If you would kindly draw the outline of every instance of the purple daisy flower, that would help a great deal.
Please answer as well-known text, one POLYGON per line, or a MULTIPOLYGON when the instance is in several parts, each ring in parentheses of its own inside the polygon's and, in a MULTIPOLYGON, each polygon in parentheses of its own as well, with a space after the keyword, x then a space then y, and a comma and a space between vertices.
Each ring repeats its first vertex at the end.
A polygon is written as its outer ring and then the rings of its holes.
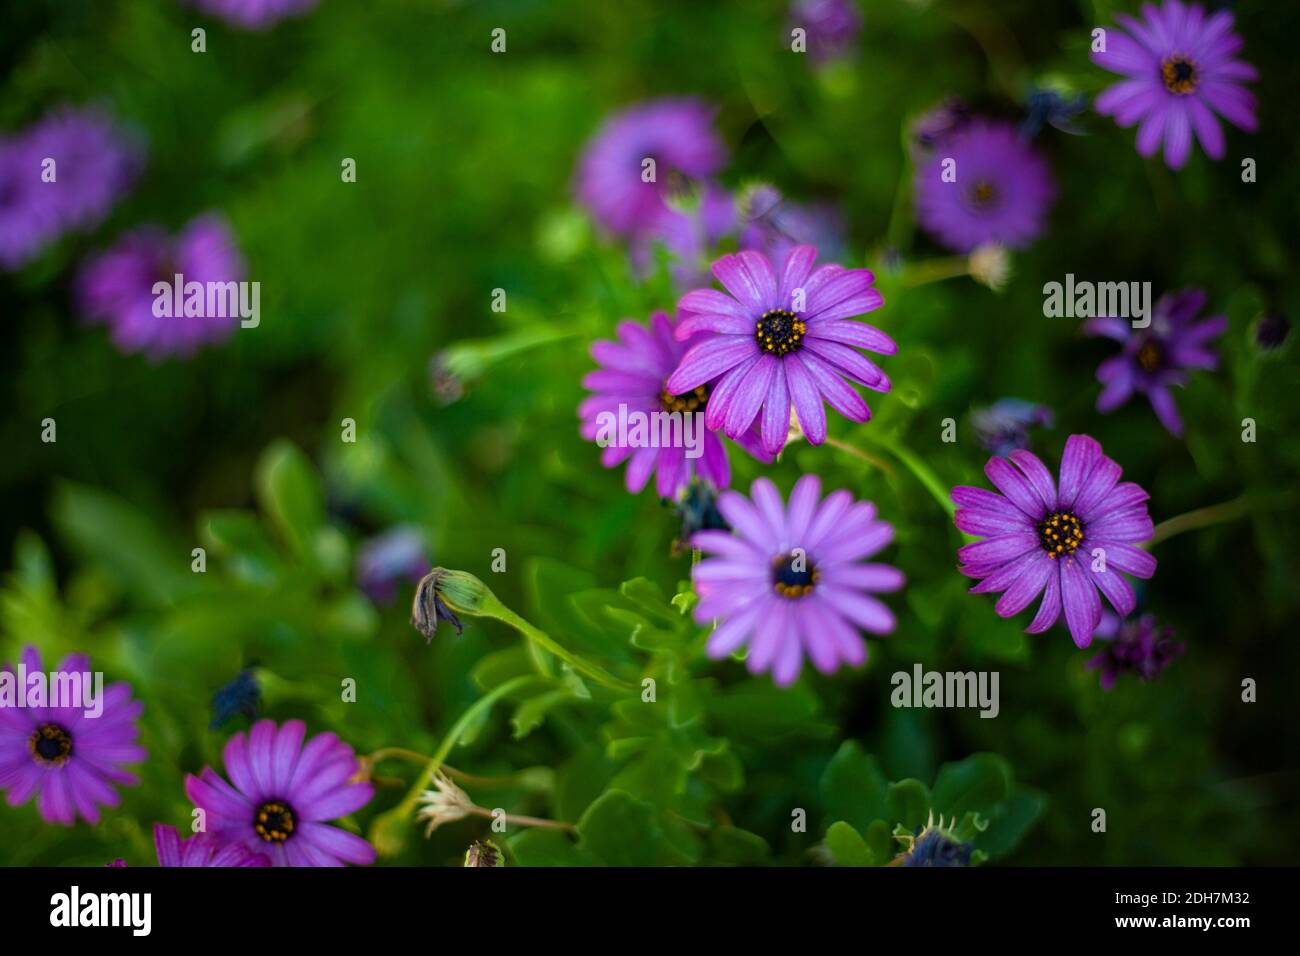
POLYGON ((673 281, 679 289, 689 289, 708 281, 708 258, 721 240, 735 230, 737 222, 735 198, 717 183, 707 182, 699 189, 699 195, 692 208, 679 208, 677 203, 670 204, 648 227, 633 238, 630 255, 634 269, 642 276, 650 274, 654 261, 655 244, 662 244, 671 256, 673 281))
POLYGON ((741 200, 743 225, 738 244, 740 249, 762 252, 771 262, 783 261, 794 247, 801 244, 813 245, 828 259, 838 258, 846 252, 845 229, 843 219, 838 210, 830 203, 801 204, 786 199, 773 186, 761 185, 750 189, 741 200))
POLYGON ((665 196, 682 189, 682 179, 702 179, 716 173, 726 161, 726 147, 711 127, 715 110, 702 101, 691 98, 657 99, 633 106, 607 119, 587 145, 579 161, 575 188, 578 199, 606 229, 617 234, 629 235, 653 226, 667 209, 665 196), (654 159, 654 182, 643 181, 644 161, 654 159))
POLYGON ((1207 297, 1203 290, 1191 288, 1162 296, 1155 305, 1148 328, 1134 329, 1129 321, 1117 318, 1097 318, 1084 323, 1084 332, 1113 339, 1123 345, 1123 352, 1102 362, 1096 375, 1104 387, 1096 404, 1100 412, 1109 413, 1125 403, 1135 391, 1145 394, 1162 424, 1176 437, 1182 434, 1183 425, 1169 386, 1183 386, 1189 370, 1217 368, 1218 357, 1208 347, 1209 340, 1223 333, 1227 327, 1227 316, 1217 315, 1197 321, 1207 297))
POLYGON ((410 526, 398 526, 370 539, 363 545, 357 558, 356 573, 359 586, 376 603, 387 605, 395 601, 399 584, 405 582, 416 583, 433 568, 427 556, 427 547, 421 530, 410 526))
POLYGON ((1107 31, 1105 52, 1090 53, 1093 62, 1126 78, 1103 92, 1095 102, 1098 113, 1114 116, 1118 126, 1127 127, 1140 123, 1135 144, 1140 155, 1150 157, 1164 144, 1164 160, 1169 169, 1180 169, 1190 155, 1193 133, 1209 156, 1217 160, 1226 154, 1224 135, 1216 114, 1242 129, 1253 132, 1257 128, 1255 96, 1241 84, 1259 78, 1254 66, 1233 57, 1244 46, 1240 36, 1233 31, 1234 15, 1224 9, 1208 16, 1203 6, 1167 0, 1161 8, 1144 3, 1141 21, 1120 14, 1115 17, 1124 30, 1107 31))
POLYGON ((188 0, 193 6, 234 26, 250 30, 265 30, 286 18, 303 14, 315 8, 318 0, 188 0))
POLYGON ((29 141, 23 137, 0 139, 0 268, 10 271, 18 269, 34 258, 41 249, 58 234, 59 222, 54 205, 43 189, 53 185, 41 182, 41 161, 29 141))
POLYGON ((41 193, 62 229, 89 230, 98 225, 132 184, 142 165, 143 153, 138 143, 127 137, 104 109, 95 105, 78 109, 65 107, 48 114, 27 133, 32 158, 41 163, 48 159, 54 161, 55 181, 41 184, 41 193))
POLYGON ((197 834, 183 841, 175 827, 157 823, 153 827, 159 867, 270 867, 270 859, 262 853, 252 853, 244 845, 236 843, 221 845, 205 834, 197 834))
POLYGON ((992 241, 1013 248, 1024 248, 1041 233, 1055 190, 1048 163, 1009 124, 975 118, 941 141, 941 147, 918 170, 916 181, 916 213, 922 227, 944 245, 963 254, 992 241))
MULTIPOLYGON (((144 704, 132 699, 132 688, 122 681, 103 687, 101 712, 96 716, 80 706, 0 706, 0 785, 10 806, 20 806, 35 794, 38 811, 45 822, 72 825, 78 816, 95 825, 100 819, 100 806, 116 807, 120 800, 115 785, 137 786, 137 778, 122 766, 144 761, 148 754, 137 742, 139 731, 137 721, 144 704)), ((86 701, 87 675, 92 675, 89 659, 83 654, 70 654, 54 670, 82 682, 81 702, 86 701)), ((29 645, 20 656, 31 689, 31 676, 44 673, 40 653, 29 645)), ((11 675, 15 671, 7 665, 2 669, 11 675)))
POLYGON ((823 64, 852 57, 856 52, 856 44, 863 25, 861 12, 851 0, 795 0, 789 12, 789 28, 797 27, 806 30, 807 54, 815 64, 823 64))
POLYGON ((1041 633, 1055 624, 1062 611, 1077 647, 1089 646, 1102 614, 1100 591, 1122 617, 1132 612, 1137 601, 1132 587, 1122 573, 1145 579, 1155 573, 1156 558, 1135 546, 1151 538, 1154 530, 1145 503, 1150 495, 1134 482, 1119 482, 1121 467, 1103 454, 1100 443, 1087 435, 1071 435, 1065 445, 1058 484, 1037 455, 1025 450, 1014 450, 1007 459, 991 457, 984 471, 1001 494, 975 487, 959 486, 952 489, 956 525, 961 532, 985 538, 958 549, 961 573, 980 581, 970 593, 1002 593, 995 610, 1006 619, 1024 610, 1040 593, 1044 595, 1027 633, 1041 633))
MULTIPOLYGON (((711 399, 716 382, 709 380, 681 393, 669 391, 666 381, 689 346, 674 336, 674 324, 663 311, 652 313, 648 327, 627 319, 617 327, 618 341, 602 340, 593 343, 591 353, 601 367, 585 376, 581 384, 595 393, 580 403, 581 435, 592 442, 602 435, 602 418, 619 415, 622 405, 628 414, 652 416, 663 412, 689 414, 704 412, 705 423, 698 457, 689 459, 682 444, 660 447, 607 444, 602 451, 602 464, 609 469, 627 461, 626 488, 635 494, 644 487, 652 473, 656 475, 656 491, 661 497, 674 498, 697 475, 720 489, 729 486, 730 470, 727 453, 710 417, 711 399)), ((755 429, 739 436, 738 443, 761 461, 770 462, 773 457, 764 453, 755 429)))
POLYGON ((1146 614, 1123 621, 1109 612, 1105 612, 1096 635, 1105 642, 1103 649, 1086 664, 1087 670, 1100 670, 1100 685, 1106 691, 1112 690, 1119 676, 1124 673, 1132 673, 1144 682, 1154 679, 1174 660, 1183 654, 1186 645, 1175 640, 1173 626, 1157 624, 1153 615, 1146 614))
POLYGON ((172 284, 177 273, 184 277, 184 282, 219 283, 242 280, 246 268, 229 225, 217 214, 208 214, 192 220, 176 237, 169 237, 160 229, 149 227, 124 235, 114 247, 85 263, 77 279, 77 296, 87 320, 108 324, 115 345, 123 352, 143 352, 155 360, 171 355, 188 356, 204 345, 228 338, 238 326, 240 317, 212 315, 159 317, 154 315, 154 283, 172 284))
POLYGON ((331 732, 319 734, 304 744, 305 726, 301 720, 288 720, 279 729, 271 719, 255 722, 249 733, 238 732, 227 742, 222 759, 233 786, 207 766, 198 777, 187 774, 185 788, 190 799, 206 813, 207 833, 220 844, 239 843, 253 853, 266 853, 274 866, 340 866, 346 863, 369 864, 375 859, 375 850, 365 839, 325 822, 353 813, 368 803, 374 793, 370 783, 352 782, 360 768, 353 749, 331 732))
POLYGON ((828 433, 823 401, 851 420, 864 423, 871 415, 868 405, 844 377, 880 392, 889 392, 891 384, 884 372, 854 349, 860 348, 891 355, 898 349, 892 339, 871 325, 848 320, 884 305, 871 271, 829 264, 813 269, 817 254, 814 246, 800 245, 788 252, 778 277, 767 257, 751 250, 727 255, 714 262, 711 270, 730 295, 711 289, 696 289, 682 298, 677 306, 683 317, 674 334, 683 341, 700 332, 713 333, 687 350, 666 385, 671 394, 682 395, 716 379, 707 414, 710 427, 722 427, 729 437, 739 438, 758 420, 763 448, 770 456, 779 453, 788 436, 792 403, 802 430, 812 445, 824 442, 828 433))
POLYGON ((877 634, 892 633, 897 622, 892 611, 872 593, 897 591, 904 585, 904 574, 890 565, 860 562, 888 545, 895 535, 891 524, 878 520, 873 503, 854 501, 849 491, 836 490, 822 500, 820 478, 807 473, 795 484, 787 507, 770 479, 755 479, 748 499, 733 490, 720 495, 718 505, 735 534, 711 529, 695 533, 692 546, 713 554, 695 565, 691 574, 700 599, 694 614, 699 623, 722 619, 707 641, 707 655, 720 660, 748 643, 747 668, 754 674, 770 670, 777 685, 785 687, 797 679, 805 654, 820 672, 830 674, 842 664, 857 666, 865 662, 868 650, 857 629, 877 634))

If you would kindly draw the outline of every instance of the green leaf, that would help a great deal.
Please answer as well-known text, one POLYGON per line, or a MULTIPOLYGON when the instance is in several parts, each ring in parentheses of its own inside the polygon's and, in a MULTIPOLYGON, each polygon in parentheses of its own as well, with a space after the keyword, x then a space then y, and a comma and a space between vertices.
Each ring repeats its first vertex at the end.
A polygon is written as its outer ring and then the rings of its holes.
POLYGON ((890 819, 895 822, 900 822, 910 829, 924 825, 927 820, 931 806, 931 797, 926 787, 919 780, 906 779, 889 785, 887 796, 887 803, 890 819))
POLYGON ((255 482, 259 503, 286 543, 299 558, 313 561, 316 538, 324 523, 324 494, 318 473, 306 455, 292 443, 281 440, 272 444, 263 454, 257 466, 255 482))
POLYGON ((820 785, 823 809, 827 819, 846 821, 859 830, 864 830, 874 820, 887 815, 887 782, 872 756, 863 753, 855 741, 845 741, 824 770, 820 785))
POLYGON ((558 867, 591 866, 596 862, 590 855, 576 845, 570 836, 558 830, 539 828, 529 828, 508 839, 507 844, 516 865, 527 867, 558 867))
POLYGON ((754 866, 763 864, 769 860, 771 853, 770 847, 765 839, 755 833, 732 826, 723 825, 713 829, 709 836, 709 844, 714 861, 719 863, 744 866, 754 866))
POLYGON ((847 867, 868 867, 877 865, 878 861, 856 828, 844 821, 837 821, 827 829, 825 844, 837 865, 847 867))
POLYGON ((1044 807, 1046 801, 1043 795, 1028 788, 1018 787, 1009 799, 1002 803, 988 815, 988 827, 977 839, 977 846, 993 857, 1000 857, 1012 851, 1033 826, 1044 807))
POLYGON ((971 810, 979 811, 986 817, 991 817, 992 809, 1009 796, 1011 789, 1011 772, 1006 760, 994 754, 980 753, 958 762, 945 764, 939 769, 932 795, 934 810, 946 816, 961 816, 971 810))
POLYGON ((575 699, 570 690, 566 688, 560 688, 536 695, 524 701, 516 710, 511 720, 514 729, 513 736, 516 740, 526 737, 542 723, 549 710, 561 703, 575 699))
POLYGON ((612 789, 607 791, 588 808, 576 827, 580 836, 579 849, 592 855, 608 866, 651 866, 655 864, 664 834, 655 820, 654 807, 649 803, 636 799, 624 791, 612 789))

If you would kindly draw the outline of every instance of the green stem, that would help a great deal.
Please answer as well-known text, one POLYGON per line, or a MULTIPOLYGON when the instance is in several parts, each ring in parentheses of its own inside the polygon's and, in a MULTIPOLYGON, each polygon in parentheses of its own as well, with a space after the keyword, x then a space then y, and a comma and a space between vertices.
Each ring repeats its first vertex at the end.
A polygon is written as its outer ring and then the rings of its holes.
POLYGON ((961 255, 924 260, 907 266, 904 271, 902 281, 904 287, 912 288, 938 281, 970 275, 969 260, 961 255))
POLYGON ((870 440, 884 448, 896 457, 921 483, 925 487, 940 506, 951 517, 955 512, 955 506, 951 500, 949 490, 929 466, 908 449, 893 439, 878 435, 872 435, 870 440))
POLYGON ((494 703, 523 686, 540 679, 530 675, 521 675, 500 684, 469 707, 451 727, 402 802, 391 813, 398 818, 409 816, 417 804, 420 794, 429 787, 431 781, 460 739, 479 717, 489 710, 494 703))
POLYGON ((1290 502, 1290 496, 1283 496, 1264 502, 1244 495, 1241 497, 1180 514, 1156 525, 1156 530, 1144 548, 1150 548, 1186 531, 1194 531, 1198 528, 1208 528, 1212 525, 1232 522, 1247 515, 1253 510, 1271 510, 1290 502))
POLYGON ((573 669, 605 687, 625 693, 635 693, 638 687, 616 677, 595 664, 565 648, 541 630, 497 600, 483 607, 482 615, 495 619, 512 627, 532 642, 569 664, 573 669))

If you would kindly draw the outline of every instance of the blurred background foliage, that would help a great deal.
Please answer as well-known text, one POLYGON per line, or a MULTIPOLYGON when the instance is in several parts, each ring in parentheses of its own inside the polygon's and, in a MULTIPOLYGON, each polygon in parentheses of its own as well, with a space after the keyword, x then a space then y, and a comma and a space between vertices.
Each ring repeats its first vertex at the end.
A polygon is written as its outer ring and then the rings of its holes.
MULTIPOLYGON (((1178 174, 1133 152, 1132 134, 1089 112, 1079 120, 1088 135, 1042 134, 1059 188, 1048 234, 1023 255, 1002 295, 964 278, 911 286, 906 265, 944 255, 911 224, 905 124, 947 95, 962 95, 980 112, 1018 120, 1029 88, 1051 82, 1095 95, 1110 79, 1086 60, 1088 31, 1130 4, 871 0, 857 60, 817 71, 788 50, 784 5, 746 0, 718 3, 324 1, 316 12, 263 33, 238 32, 166 0, 5 3, 0 129, 17 129, 57 103, 102 101, 148 142, 148 165, 136 188, 94 234, 63 240, 22 272, 0 276, 3 309, 0 551, 7 567, 0 603, 0 660, 35 642, 49 655, 78 648, 145 700, 143 781, 98 828, 46 826, 31 807, 0 807, 2 864, 152 863, 151 823, 188 821, 182 776, 212 762, 244 717, 211 731, 211 695, 247 667, 262 679, 265 715, 334 730, 364 754, 387 746, 427 753, 483 692, 524 671, 544 676, 475 725, 449 763, 491 782, 466 786, 481 805, 579 823, 579 833, 514 829, 504 843, 517 863, 882 863, 893 826, 924 823, 925 809, 992 820, 976 841, 993 858, 1021 864, 1254 864, 1291 862, 1297 787, 1295 479, 1300 458, 1295 350, 1261 355, 1251 336, 1260 312, 1298 313, 1295 5, 1240 4, 1245 56, 1261 70, 1259 134, 1232 133, 1223 163, 1198 155, 1178 174), (724 183, 770 182, 792 198, 836 202, 850 227, 848 265, 873 267, 888 304, 873 317, 901 346, 885 365, 896 384, 866 427, 832 416, 831 435, 890 463, 884 471, 829 446, 794 445, 770 468, 732 454, 736 487, 770 473, 785 492, 805 470, 874 502, 899 533, 887 559, 907 572, 896 634, 872 643, 868 666, 779 690, 735 661, 705 661, 701 636, 680 613, 690 558, 669 553, 680 521, 651 491, 632 497, 578 435, 576 414, 590 341, 677 299, 665 268, 642 282, 571 203, 574 157, 604 115, 635 100, 677 92, 710 98, 733 154, 724 183), (1089 432, 1151 493, 1155 521, 1246 495, 1247 517, 1163 541, 1147 604, 1189 647, 1161 681, 1103 691, 1062 628, 1033 638, 964 589, 950 517, 890 449, 901 444, 947 485, 983 482, 969 410, 1010 394, 1052 406, 1057 427, 1036 433, 1035 448, 1054 464, 1068 433, 1089 432), (123 230, 150 220, 175 228, 210 207, 228 215, 262 294, 262 324, 185 362, 124 355, 76 316, 68 288, 78 262, 123 230), (1188 434, 1171 438, 1139 399, 1106 418, 1094 412, 1096 364, 1110 351, 1068 320, 1042 318, 1042 284, 1078 278, 1148 280, 1160 292, 1198 284, 1230 321, 1218 372, 1197 374, 1179 397, 1188 434), (657 707, 579 681, 500 623, 475 620, 426 644, 407 623, 410 583, 392 607, 371 603, 354 581, 359 543, 396 523, 421 528, 433 563, 479 574, 504 602, 564 644, 630 680, 657 677, 657 707), (999 670, 1002 714, 891 708, 889 676, 920 661, 930 670, 999 670), (434 388, 432 368, 454 371, 462 396, 450 402, 434 388), (508 53, 490 53, 489 32, 507 28, 508 53), (192 548, 207 548, 207 573, 190 573, 192 548), (192 27, 207 29, 207 53, 190 52, 192 27), (57 444, 39 442, 44 417, 57 419, 57 444), (1245 677, 1259 681, 1258 703, 1240 702, 1245 677), (1258 183, 1240 181, 1244 156, 1258 161, 1258 183), (342 158, 357 160, 357 183, 340 182, 342 158), (1242 418, 1258 421, 1258 442, 1241 442, 1242 418), (1092 808, 1107 809, 1108 832, 1091 831, 1092 808), (356 420, 356 444, 340 441, 342 418, 356 420), (339 700, 345 677, 356 679, 356 703, 339 700), (947 417, 958 421, 958 442, 940 441, 947 417), (506 549, 507 571, 490 571, 494 548, 506 549), (807 810, 806 833, 791 829, 793 809, 807 810), (507 290, 506 311, 490 310, 495 288, 507 290)), ((488 821, 473 818, 407 839, 397 863, 455 865, 488 821)), ((377 799, 349 823, 363 831, 410 786, 414 766, 383 762, 377 799)))

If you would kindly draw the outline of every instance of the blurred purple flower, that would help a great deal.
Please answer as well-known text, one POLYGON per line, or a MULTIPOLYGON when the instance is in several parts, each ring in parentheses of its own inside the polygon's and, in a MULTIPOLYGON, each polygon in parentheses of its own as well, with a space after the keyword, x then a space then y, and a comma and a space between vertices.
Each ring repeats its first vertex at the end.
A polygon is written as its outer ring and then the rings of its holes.
POLYGON ((1181 169, 1191 153, 1193 132, 1210 158, 1221 159, 1227 149, 1217 114, 1250 133, 1257 129, 1256 98, 1242 84, 1259 78, 1255 67, 1233 57, 1244 46, 1241 37, 1233 31, 1234 16, 1226 10, 1207 16, 1203 6, 1167 0, 1160 9, 1151 4, 1142 6, 1142 21, 1120 14, 1115 18, 1124 29, 1107 31, 1105 52, 1091 52, 1091 60, 1105 69, 1126 77, 1096 98, 1097 112, 1114 116, 1118 126, 1127 127, 1140 123, 1135 144, 1139 154, 1149 158, 1164 144, 1164 161, 1170 169, 1181 169))
POLYGON ((684 191, 684 180, 704 179, 717 172, 726 161, 727 149, 712 127, 715 108, 696 98, 667 98, 638 103, 608 118, 586 145, 579 160, 575 184, 576 196, 602 226, 617 234, 630 235, 655 225, 667 209, 665 197, 684 191), (644 182, 644 160, 654 159, 654 182, 644 182))
POLYGON ((198 9, 221 19, 234 26, 250 30, 264 30, 289 17, 303 14, 316 7, 318 0, 187 0, 198 9))
POLYGON ((739 249, 762 252, 771 261, 783 261, 795 245, 813 245, 827 259, 840 259, 846 250, 844 221, 838 210, 830 203, 800 204, 783 198, 779 191, 769 185, 760 185, 745 191, 740 201, 742 226, 739 241, 739 249))
MULTIPOLYGON (((611 443, 604 446, 601 461, 607 469, 628 462, 624 481, 629 492, 638 493, 654 473, 657 495, 672 499, 697 476, 722 489, 730 484, 730 468, 724 444, 714 429, 721 423, 709 423, 710 400, 718 383, 708 379, 683 393, 669 392, 666 382, 691 344, 674 338, 675 326, 665 312, 654 312, 647 326, 628 320, 617 325, 618 341, 602 340, 593 343, 591 353, 601 367, 585 376, 582 385, 593 392, 578 408, 583 438, 594 442, 602 432, 600 421, 605 414, 617 416, 621 405, 630 413, 653 415, 663 412, 704 413, 707 427, 703 431, 700 457, 688 458, 684 447, 636 447, 611 443)), ((764 453, 755 429, 748 428, 736 438, 747 451, 768 463, 773 457, 764 453)))
POLYGON ((239 316, 183 316, 159 317, 154 314, 154 283, 164 282, 171 286, 175 274, 182 274, 185 283, 241 281, 246 269, 229 225, 220 215, 208 214, 192 220, 178 235, 171 237, 157 227, 147 227, 123 235, 113 247, 87 261, 77 279, 76 291, 81 310, 87 320, 108 324, 114 344, 123 352, 143 352, 155 360, 168 356, 189 356, 203 345, 227 339, 239 324, 239 316))
POLYGON ((984 537, 957 550, 961 573, 979 580, 970 593, 1003 593, 994 610, 1005 619, 1020 613, 1042 593, 1042 602, 1026 632, 1039 634, 1054 625, 1063 611, 1072 639, 1081 648, 1089 645, 1101 619, 1100 591, 1122 616, 1133 611, 1137 598, 1124 573, 1145 579, 1155 574, 1156 559, 1136 546, 1152 537, 1153 527, 1147 508, 1148 493, 1133 482, 1118 483, 1122 468, 1103 454, 1101 444, 1087 435, 1073 435, 1066 441, 1058 482, 1039 458, 1026 450, 1012 451, 1008 460, 997 456, 987 462, 984 472, 1001 494, 977 487, 959 486, 952 489, 955 527, 967 534, 984 537))
POLYGON ((978 118, 941 141, 941 148, 918 170, 916 182, 916 207, 919 223, 940 242, 957 252, 965 253, 992 241, 1013 248, 1024 248, 1040 234, 1054 194, 1054 186, 1049 167, 1035 149, 1021 139, 1011 125, 978 118))
POLYGON ((1282 346, 1286 341, 1291 330, 1291 324, 1284 314, 1277 312, 1269 312, 1261 317, 1255 327, 1255 343, 1261 350, 1266 352, 1274 350, 1282 346))
POLYGON ((789 12, 788 29, 801 28, 806 31, 807 55, 817 65, 853 57, 857 52, 857 41, 863 26, 862 15, 856 4, 848 0, 795 0, 789 12))
POLYGON ((967 126, 973 118, 970 109, 964 100, 950 96, 921 116, 913 123, 910 134, 911 150, 915 162, 919 163, 930 160, 934 150, 967 126))
POLYGON ((788 438, 792 405, 808 442, 821 445, 828 437, 824 402, 855 422, 866 422, 871 411, 849 380, 884 393, 892 387, 885 373, 856 349, 892 355, 898 348, 891 338, 873 326, 851 319, 884 305, 871 271, 825 264, 814 270, 817 248, 803 244, 792 249, 777 273, 765 255, 751 250, 724 256, 712 265, 714 274, 729 294, 702 287, 685 295, 677 306, 683 317, 674 334, 681 342, 700 332, 712 333, 690 347, 665 386, 673 394, 682 394, 717 379, 707 414, 710 427, 720 427, 734 440, 747 432, 759 421, 763 450, 776 456, 788 438))
POLYGON ((971 423, 983 448, 992 454, 1005 457, 1013 451, 1030 448, 1029 430, 1035 427, 1054 427, 1054 412, 1046 406, 1015 398, 1002 398, 988 407, 972 409, 971 423))
POLYGON ((301 720, 290 720, 278 726, 271 720, 260 720, 247 733, 239 732, 226 742, 222 759, 231 784, 206 766, 199 776, 186 775, 185 794, 206 814, 207 832, 219 845, 240 844, 252 853, 266 853, 274 866, 340 866, 345 863, 368 864, 374 861, 376 851, 365 839, 325 822, 349 815, 367 804, 374 794, 370 783, 354 782, 360 768, 354 750, 331 732, 321 733, 304 744, 305 726, 301 720))
POLYGON ((662 244, 672 258, 671 272, 677 289, 685 290, 708 282, 708 263, 719 242, 735 230, 737 221, 735 198, 719 184, 710 181, 702 184, 694 203, 670 202, 664 209, 644 230, 633 237, 630 254, 634 269, 643 276, 650 272, 654 263, 655 244, 662 244))
POLYGON ((1200 369, 1213 370, 1219 359, 1208 347, 1209 340, 1222 334, 1227 329, 1227 318, 1220 314, 1196 321, 1206 301, 1206 293, 1201 289, 1189 288, 1162 296, 1153 307, 1149 328, 1134 329, 1130 321, 1112 317, 1091 319, 1083 325, 1086 334, 1110 338, 1124 345, 1122 352, 1102 362, 1096 375, 1104 387, 1096 402, 1099 412, 1109 413, 1126 402, 1135 391, 1146 395, 1161 423, 1176 437, 1182 434, 1183 424, 1169 388, 1184 385, 1189 370, 1200 369))
POLYGON ((1170 663, 1183 654, 1186 645, 1175 640, 1173 626, 1157 624, 1155 618, 1150 613, 1122 621, 1115 615, 1105 611, 1096 635, 1106 642, 1101 651, 1087 662, 1087 670, 1100 670, 1100 683, 1103 690, 1110 691, 1121 674, 1132 673, 1145 683, 1158 676, 1170 663))
POLYGON ((269 867, 271 862, 264 854, 251 852, 246 846, 238 843, 221 844, 202 832, 182 841, 176 828, 155 822, 154 835, 159 867, 269 867))
MULTIPOLYGON (((131 686, 120 681, 103 687, 102 712, 94 716, 81 706, 0 706, 0 785, 10 806, 19 806, 35 795, 38 811, 45 822, 72 825, 79 816, 93 825, 100 821, 100 806, 116 807, 120 801, 115 785, 137 786, 139 780, 122 766, 146 760, 147 752, 138 745, 139 727, 137 721, 144 704, 133 700, 131 686)), ((94 677, 88 658, 85 654, 70 654, 54 670, 83 682, 94 677)), ((25 647, 20 658, 28 676, 44 673, 41 655, 35 647, 25 647)), ((87 689, 83 687, 81 699, 84 704, 87 689)), ((13 669, 7 665, 2 670, 13 674, 13 669)))
POLYGON ((389 605, 396 599, 399 585, 405 582, 416 583, 432 569, 423 535, 417 528, 410 526, 397 526, 370 539, 361 546, 356 565, 356 573, 359 586, 376 604, 389 605))
POLYGON ((27 132, 29 142, 38 162, 55 160, 55 181, 41 185, 50 195, 50 202, 60 226, 65 229, 88 230, 98 225, 133 182, 142 165, 143 151, 139 143, 126 135, 102 107, 89 106, 78 109, 66 107, 51 112, 27 132))
POLYGON ((66 230, 88 230, 99 224, 132 182, 142 163, 143 149, 116 126, 107 112, 98 106, 79 108, 63 107, 47 114, 42 120, 16 135, 0 138, 0 269, 13 270, 24 265, 66 230))
POLYGON ((892 525, 879 520, 872 502, 854 502, 851 493, 840 489, 822 499, 819 476, 805 473, 796 483, 786 505, 775 485, 766 477, 754 480, 749 498, 731 490, 719 496, 719 507, 735 534, 714 530, 698 531, 691 541, 695 547, 712 554, 692 567, 692 579, 700 599, 693 614, 701 625, 721 619, 707 640, 706 651, 710 658, 721 659, 748 644, 747 666, 752 674, 770 671, 777 686, 787 686, 799 676, 805 653, 820 672, 830 674, 842 664, 858 666, 866 661, 867 648, 857 629, 883 635, 896 629, 896 615, 874 594, 899 590, 905 584, 902 572, 890 565, 861 562, 887 546, 895 536, 892 525))
POLYGON ((1071 135, 1081 135, 1083 131, 1073 121, 1087 106, 1088 100, 1086 94, 1080 93, 1066 96, 1054 90, 1035 88, 1030 91, 1026 100, 1026 114, 1019 127, 1020 135, 1026 139, 1032 139, 1047 125, 1071 135))

